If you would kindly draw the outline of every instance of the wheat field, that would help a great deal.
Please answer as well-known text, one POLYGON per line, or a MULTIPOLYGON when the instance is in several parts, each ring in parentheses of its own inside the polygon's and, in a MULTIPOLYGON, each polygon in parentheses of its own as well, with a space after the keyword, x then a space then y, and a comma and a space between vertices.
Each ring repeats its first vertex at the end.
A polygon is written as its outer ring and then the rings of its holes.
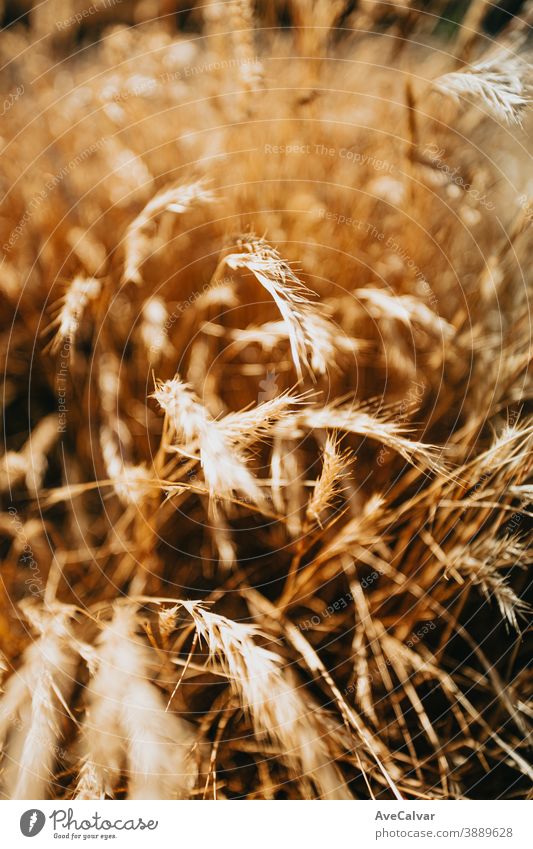
POLYGON ((528 746, 532 710, 530 545, 532 488, 531 347, 532 217, 530 3, 512 17, 479 0, 463 4, 318 0, 181 4, 48 0, 30 9, 7 3, 1 36, 3 118, 0 132, 3 444, 1 461, 0 792, 3 799, 530 799, 533 767, 528 746))

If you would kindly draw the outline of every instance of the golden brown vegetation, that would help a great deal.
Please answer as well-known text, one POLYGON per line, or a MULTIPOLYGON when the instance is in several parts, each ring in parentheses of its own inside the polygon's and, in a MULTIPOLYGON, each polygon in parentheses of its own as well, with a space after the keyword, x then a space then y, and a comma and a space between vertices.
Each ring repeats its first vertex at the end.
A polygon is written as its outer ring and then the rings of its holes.
MULTIPOLYGON (((388 30, 385 4, 290 1, 292 27, 277 29, 276 5, 232 1, 195 10, 196 32, 179 36, 166 21, 106 28, 97 42, 74 42, 78 22, 47 31, 43 12, 1 33, 6 82, 0 166, 3 200, 0 220, 4 453, 1 460, 4 693, 0 701, 1 793, 7 798, 386 798, 525 797, 533 775, 526 744, 532 714, 527 605, 533 428, 530 403, 531 176, 527 109, 530 85, 525 22, 512 19, 496 44, 478 30, 480 5, 473 2, 468 24, 444 40, 430 33, 431 14, 399 7, 388 30)), ((53 21, 64 23, 78 7, 47 3, 53 21)))

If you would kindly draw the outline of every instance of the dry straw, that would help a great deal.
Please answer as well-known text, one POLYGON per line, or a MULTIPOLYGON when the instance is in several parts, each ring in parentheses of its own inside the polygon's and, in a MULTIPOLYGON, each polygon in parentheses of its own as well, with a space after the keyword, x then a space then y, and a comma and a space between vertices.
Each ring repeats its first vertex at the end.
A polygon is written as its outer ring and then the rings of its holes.
POLYGON ((533 446, 530 302, 532 257, 528 135, 529 67, 520 20, 514 20, 487 51, 481 3, 470 4, 464 30, 435 26, 435 15, 385 3, 194 3, 184 32, 162 22, 91 30, 61 29, 61 38, 40 38, 50 23, 35 11, 28 28, 15 22, 2 32, 3 56, 11 81, 24 82, 24 94, 11 104, 2 124, 1 314, 4 426, 0 474, 4 604, 1 609, 0 793, 11 799, 293 799, 526 797, 533 774, 527 751, 532 676, 527 644, 533 446))

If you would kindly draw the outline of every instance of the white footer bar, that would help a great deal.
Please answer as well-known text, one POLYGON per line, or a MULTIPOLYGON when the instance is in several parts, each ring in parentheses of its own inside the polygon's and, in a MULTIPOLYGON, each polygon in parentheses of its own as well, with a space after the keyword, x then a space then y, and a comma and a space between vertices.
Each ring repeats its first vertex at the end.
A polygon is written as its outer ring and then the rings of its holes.
POLYGON ((35 849, 72 844, 123 847, 183 847, 187 849, 355 849, 398 847, 429 849, 443 847, 458 849, 531 849, 533 845, 533 801, 354 802, 241 801, 219 802, 198 800, 181 802, 164 801, 42 802, 2 802, 0 808, 2 828, 1 843, 7 848, 23 846, 35 849))

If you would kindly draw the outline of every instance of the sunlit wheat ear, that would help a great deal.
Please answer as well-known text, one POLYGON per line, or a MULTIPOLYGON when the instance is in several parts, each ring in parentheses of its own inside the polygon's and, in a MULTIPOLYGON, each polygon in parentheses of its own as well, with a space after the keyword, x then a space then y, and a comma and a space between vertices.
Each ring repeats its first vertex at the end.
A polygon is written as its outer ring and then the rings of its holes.
POLYGON ((324 717, 308 696, 302 697, 292 681, 288 680, 280 666, 281 658, 273 652, 257 645, 254 639, 260 633, 255 626, 236 622, 207 610, 200 603, 183 601, 178 603, 187 610, 193 619, 196 630, 208 650, 208 660, 220 663, 235 693, 240 697, 244 710, 250 715, 256 734, 269 737, 279 746, 280 754, 296 777, 313 779, 321 798, 335 799, 352 798, 343 778, 335 764, 330 749, 331 740, 324 717))
POLYGON ((203 332, 219 338, 226 337, 230 338, 238 349, 251 345, 259 345, 264 352, 271 353, 279 345, 288 339, 287 327, 284 321, 274 321, 250 326, 246 328, 230 328, 214 322, 206 322, 202 327, 203 332))
POLYGON ((152 198, 129 226, 126 233, 124 243, 125 256, 124 281, 132 281, 138 284, 142 283, 141 267, 150 253, 151 247, 151 230, 156 219, 164 212, 183 214, 196 205, 209 204, 215 199, 213 193, 207 188, 204 179, 194 182, 163 190, 152 198))
POLYGON ((299 380, 303 379, 303 368, 312 373, 323 374, 328 364, 332 365, 335 359, 334 328, 320 312, 318 307, 309 299, 313 294, 298 278, 286 261, 281 258, 278 252, 263 240, 252 236, 242 239, 239 243, 240 251, 227 254, 221 262, 232 270, 245 269, 252 273, 258 281, 271 295, 286 325, 290 343, 292 357, 299 380))
POLYGON ((25 479, 27 468, 27 460, 22 452, 8 451, 0 458, 0 492, 6 492, 25 479))
MULTIPOLYGON (((85 755, 79 767, 78 777, 75 789, 75 798, 82 800, 101 800, 113 795, 112 787, 107 784, 107 775, 103 767, 98 767, 90 760, 85 755)), ((110 752, 110 761, 107 763, 112 771, 112 752, 110 752)))
POLYGON ((333 434, 328 434, 322 453, 322 470, 320 476, 316 482, 313 492, 306 509, 306 517, 308 521, 314 521, 321 525, 321 519, 326 511, 330 509, 336 497, 342 490, 344 486, 344 479, 351 473, 349 452, 341 452, 338 440, 333 434))
POLYGON ((64 723, 69 714, 68 702, 76 680, 77 656, 71 645, 70 612, 62 606, 43 611, 26 604, 25 615, 39 634, 39 638, 26 649, 20 669, 11 676, 6 685, 4 694, 0 702, 0 742, 4 742, 3 772, 0 780, 3 794, 10 799, 47 799, 55 763, 61 760, 61 742, 64 723))
POLYGON ((150 650, 137 635, 137 615, 134 605, 116 606, 112 622, 104 628, 97 644, 96 669, 88 685, 86 715, 81 729, 80 746, 83 765, 77 789, 77 798, 100 798, 113 795, 119 777, 124 772, 128 778, 128 799, 167 799, 188 797, 196 781, 196 768, 191 753, 194 743, 194 736, 190 725, 176 715, 165 710, 165 700, 152 679, 153 658, 150 650))
POLYGON ((152 475, 145 464, 133 464, 130 459, 133 440, 126 423, 118 415, 120 393, 119 364, 118 358, 112 355, 100 358, 98 377, 101 404, 105 422, 101 426, 99 434, 102 456, 108 478, 112 481, 115 492, 124 504, 140 504, 149 492, 152 475))
POLYGON ((526 62, 517 56, 513 56, 507 50, 500 50, 494 56, 469 67, 463 71, 445 74, 433 81, 433 87, 440 92, 458 101, 463 97, 477 101, 482 109, 499 121, 508 124, 520 124, 524 110, 530 101, 527 96, 530 71, 526 62))
POLYGON ((69 346, 68 356, 72 358, 74 351, 74 345, 77 331, 84 311, 88 303, 97 299, 100 294, 102 284, 100 280, 78 276, 76 276, 70 285, 64 297, 58 317, 52 322, 51 327, 58 327, 56 334, 50 346, 52 352, 56 353, 64 343, 68 342, 69 346))
POLYGON ((164 354, 172 351, 172 347, 168 339, 167 334, 166 326, 168 319, 168 312, 164 300, 156 295, 146 300, 142 308, 140 331, 140 336, 148 354, 149 365, 156 365, 164 354))
POLYGON ((167 415, 170 429, 170 447, 186 456, 197 458, 201 465, 211 498, 229 498, 236 492, 248 497, 255 503, 262 503, 263 497, 256 480, 247 467, 245 458, 223 431, 218 422, 213 419, 188 385, 175 378, 158 384, 153 395, 167 415))
POLYGON ((114 352, 110 351, 101 356, 99 360, 98 379, 98 386, 101 406, 107 416, 111 419, 116 418, 119 407, 120 387, 120 369, 121 363, 117 355, 114 352))
POLYGON ((237 548, 232 536, 231 530, 221 512, 219 511, 213 516, 212 523, 212 531, 213 539, 218 555, 220 567, 228 572, 236 567, 237 561, 237 548))
POLYGON ((57 417, 52 414, 40 420, 19 452, 8 451, 0 460, 0 492, 6 492, 24 481, 29 492, 36 493, 41 489, 48 466, 48 455, 58 439, 59 434, 57 417))
POLYGON ((489 603, 496 602, 504 619, 520 634, 519 619, 525 622, 529 619, 532 609, 529 604, 519 598, 513 589, 506 574, 511 569, 522 568, 526 569, 529 554, 527 542, 523 543, 518 539, 508 535, 496 539, 482 537, 470 545, 450 552, 449 557, 459 573, 480 588, 482 594, 489 603))
POLYGON ((301 404, 305 400, 306 394, 295 395, 285 392, 276 397, 244 410, 227 414, 216 422, 227 438, 239 446, 244 447, 259 439, 266 437, 270 434, 277 423, 282 421, 289 413, 291 407, 301 404))
POLYGON ((153 477, 147 467, 141 464, 135 465, 127 462, 122 455, 117 433, 107 426, 102 426, 100 433, 100 443, 107 474, 113 485, 115 492, 124 504, 140 504, 150 491, 150 482, 153 477))
POLYGON ((395 320, 409 327, 416 325, 438 337, 449 339, 454 335, 454 328, 419 299, 408 295, 397 296, 383 290, 367 288, 354 290, 354 296, 366 305, 370 315, 378 319, 385 318, 395 320))
MULTIPOLYGON (((195 308, 201 312, 212 307, 233 307, 238 306, 239 302, 235 290, 234 281, 226 280, 210 286, 197 297, 194 302, 195 308)), ((209 325, 209 322, 204 323, 209 325)))
POLYGON ((349 432, 379 442, 395 451, 412 464, 422 469, 434 471, 444 471, 444 464, 440 461, 441 448, 412 440, 402 435, 403 425, 394 419, 394 415, 383 416, 378 413, 374 414, 354 404, 341 406, 331 405, 320 407, 309 406, 295 415, 295 419, 300 421, 306 428, 335 430, 349 432))
POLYGON ((211 496, 230 497, 234 491, 252 499, 254 503, 263 504, 264 498, 257 482, 247 467, 247 459, 241 451, 258 439, 267 435, 275 422, 284 416, 292 405, 300 401, 300 397, 286 393, 250 409, 230 414, 218 420, 213 419, 189 386, 175 377, 172 381, 159 382, 153 395, 167 415, 169 423, 171 446, 186 456, 198 456, 211 496))

